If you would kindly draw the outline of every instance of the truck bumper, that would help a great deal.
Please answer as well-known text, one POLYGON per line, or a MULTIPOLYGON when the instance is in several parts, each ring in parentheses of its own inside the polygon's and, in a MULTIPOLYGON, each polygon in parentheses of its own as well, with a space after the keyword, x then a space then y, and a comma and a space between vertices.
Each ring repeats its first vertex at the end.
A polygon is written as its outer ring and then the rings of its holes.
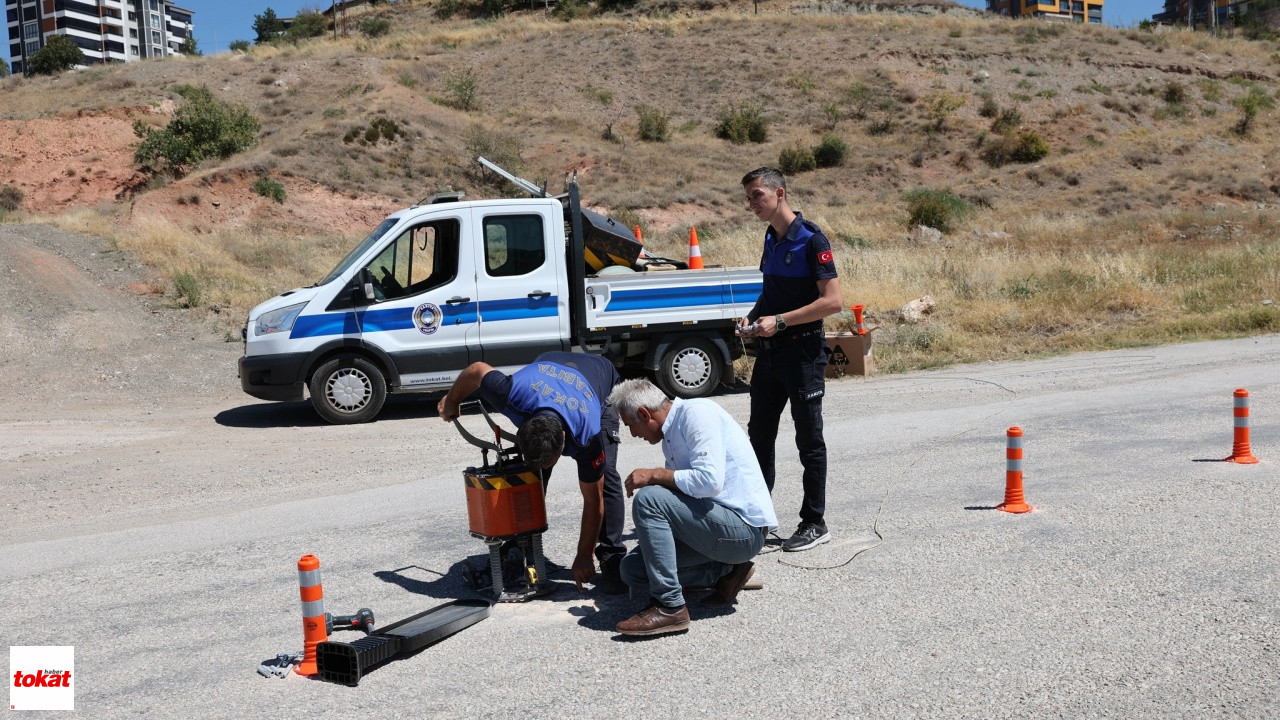
POLYGON ((240 358, 238 365, 242 388, 247 394, 260 399, 272 401, 302 401, 304 397, 304 388, 303 365, 308 355, 306 352, 270 355, 246 356, 240 358))

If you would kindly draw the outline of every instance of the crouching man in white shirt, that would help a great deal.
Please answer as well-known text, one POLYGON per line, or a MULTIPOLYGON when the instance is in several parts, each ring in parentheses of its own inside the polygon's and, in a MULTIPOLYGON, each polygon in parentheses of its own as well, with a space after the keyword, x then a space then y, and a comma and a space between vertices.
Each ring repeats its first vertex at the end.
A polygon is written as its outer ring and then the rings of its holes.
POLYGON ((657 635, 688 630, 690 619, 681 586, 716 587, 704 604, 732 604, 753 573, 752 559, 761 550, 767 533, 777 527, 776 514, 757 459, 744 430, 726 411, 710 399, 670 400, 648 380, 638 379, 617 384, 608 398, 633 436, 663 446, 665 468, 639 468, 629 474, 624 484, 628 497, 633 497, 632 516, 639 544, 622 559, 621 578, 631 587, 647 590, 652 600, 646 609, 617 625, 618 632, 628 635, 657 635))

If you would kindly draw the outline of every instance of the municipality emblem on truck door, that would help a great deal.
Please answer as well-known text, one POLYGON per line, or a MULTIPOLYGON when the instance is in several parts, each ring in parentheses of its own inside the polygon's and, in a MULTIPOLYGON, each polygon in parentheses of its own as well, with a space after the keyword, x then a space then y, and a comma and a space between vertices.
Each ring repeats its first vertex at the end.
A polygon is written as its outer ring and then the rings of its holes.
POLYGON ((415 308, 413 314, 413 322, 420 332, 427 336, 437 331, 441 323, 443 315, 441 310, 437 305, 430 303, 424 303, 415 308))

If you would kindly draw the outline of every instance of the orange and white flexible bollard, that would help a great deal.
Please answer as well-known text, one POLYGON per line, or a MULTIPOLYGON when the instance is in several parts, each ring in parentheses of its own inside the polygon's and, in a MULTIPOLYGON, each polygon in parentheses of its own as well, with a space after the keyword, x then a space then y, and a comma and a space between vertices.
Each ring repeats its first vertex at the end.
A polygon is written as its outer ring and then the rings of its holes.
POLYGON ((1025 502, 1022 479, 1023 461, 1023 432, 1020 427, 1014 426, 1007 430, 1007 445, 1006 456, 1007 460, 1005 501, 996 509, 1012 513, 1024 513, 1032 511, 1033 507, 1025 502))
POLYGON ((855 317, 856 330, 856 334, 861 335, 865 335, 867 332, 865 328, 863 315, 864 311, 864 304, 858 304, 850 307, 853 312, 855 317))
POLYGON ((1243 388, 1234 390, 1234 434, 1233 453, 1231 457, 1225 459, 1225 461, 1243 464, 1252 464, 1260 462, 1252 455, 1250 439, 1249 418, 1250 414, 1249 405, 1249 392, 1243 388))
POLYGON ((316 654, 316 647, 319 643, 327 641, 328 637, 320 569, 320 562, 317 557, 311 554, 306 554, 300 558, 297 564, 298 571, 304 636, 304 656, 302 661, 294 671, 301 675, 313 676, 318 673, 316 654))
POLYGON ((640 225, 636 225, 634 229, 634 235, 637 242, 642 246, 637 256, 642 258, 647 257, 645 250, 643 248, 643 237, 641 227, 640 225))
POLYGON ((689 241, 689 258, 688 265, 689 269, 704 269, 696 228, 691 227, 689 241))

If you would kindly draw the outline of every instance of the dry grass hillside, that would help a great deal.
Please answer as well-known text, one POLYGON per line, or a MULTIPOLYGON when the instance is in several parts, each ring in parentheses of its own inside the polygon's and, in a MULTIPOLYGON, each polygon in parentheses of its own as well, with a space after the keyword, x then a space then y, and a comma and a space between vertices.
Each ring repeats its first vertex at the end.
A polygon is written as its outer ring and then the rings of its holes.
POLYGON ((755 264, 761 227, 745 210, 738 181, 744 172, 834 133, 850 148, 840 165, 792 175, 793 205, 828 229, 836 249, 846 303, 865 302, 881 327, 876 352, 889 370, 1021 355, 1279 331, 1280 250, 1275 204, 1280 204, 1280 126, 1271 112, 1280 46, 1178 30, 1159 32, 1003 20, 939 2, 898 3, 886 13, 840 4, 761 2, 682 3, 672 1, 567 22, 523 11, 495 20, 437 20, 431 3, 402 1, 376 10, 394 29, 381 38, 316 39, 298 46, 256 47, 249 53, 98 68, 50 78, 0 80, 0 182, 23 190, 22 216, 54 214, 61 226, 109 236, 156 270, 156 291, 182 288, 181 303, 222 311, 231 330, 249 305, 318 276, 385 213, 448 186, 475 197, 495 194, 471 161, 479 150, 558 190, 565 174, 577 170, 587 202, 645 230, 646 241, 662 254, 680 254, 690 225, 697 225, 705 258, 722 264, 755 264), (221 100, 246 105, 263 123, 257 148, 167 182, 138 178, 129 162, 132 118, 162 126, 183 85, 205 85, 221 100), (972 206, 937 243, 910 240, 905 190, 946 189, 972 206), (767 119, 767 141, 739 145, 715 136, 723 112, 750 105, 767 119), (999 162, 1001 141, 1030 131, 1039 135, 1050 152, 1035 162, 999 162), (922 324, 899 324, 893 309, 928 293, 939 308, 922 324), (668 118, 665 142, 640 141, 638 105, 668 118), (94 128, 95 149, 51 158, 30 143, 70 144, 94 128), (249 186, 266 174, 288 191, 282 205, 256 195, 249 186), (395 122, 397 139, 366 142, 365 130, 379 117, 395 122), (1250 96, 1258 113, 1241 133, 1242 101, 1250 96))

